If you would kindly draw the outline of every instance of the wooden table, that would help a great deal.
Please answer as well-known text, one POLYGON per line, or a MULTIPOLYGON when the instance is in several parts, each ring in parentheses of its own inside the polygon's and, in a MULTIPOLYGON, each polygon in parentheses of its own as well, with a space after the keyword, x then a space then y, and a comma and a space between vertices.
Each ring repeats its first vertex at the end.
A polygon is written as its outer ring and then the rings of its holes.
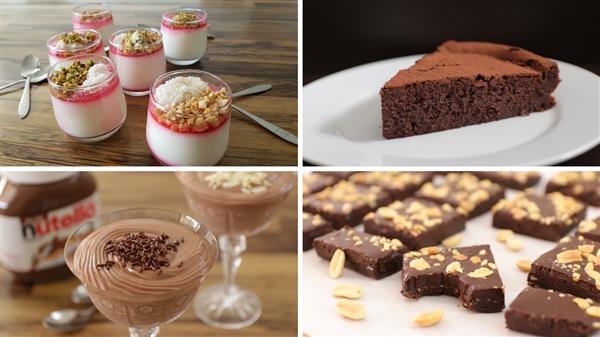
MULTIPOLYGON (((238 278, 239 284, 258 293, 263 305, 263 313, 259 321, 250 327, 239 330, 219 330, 205 325, 194 316, 192 309, 188 309, 181 318, 170 324, 161 327, 160 336, 297 336, 297 191, 293 190, 273 223, 263 232, 248 239, 248 250, 244 255, 238 278)), ((81 307, 68 301, 70 292, 79 282, 73 277, 65 280, 31 286, 22 285, 12 282, 12 277, 2 269, 0 275, 0 337, 58 336, 62 334, 44 329, 39 321, 51 310, 69 307, 81 307)), ((170 172, 150 173, 135 173, 105 172, 96 174, 101 195, 103 211, 110 211, 123 208, 141 206, 159 207, 189 213, 183 193, 175 177, 170 172)), ((109 321, 97 312, 91 322, 85 329, 68 336, 127 336, 127 330, 109 321)), ((212 269, 203 286, 220 282, 221 278, 221 269, 219 264, 212 269)))
MULTIPOLYGON (((237 104, 261 117, 297 134, 297 2, 292 0, 206 0, 189 2, 168 2, 111 3, 116 27, 121 28, 141 23, 156 27, 160 26, 160 14, 167 9, 183 6, 201 7, 208 12, 210 31, 217 37, 209 42, 207 53, 199 63, 186 67, 206 70, 221 77, 236 91, 259 83, 269 83, 274 86, 269 92, 254 96, 236 99, 237 104)), ((146 166, 159 164, 151 155, 145 141, 145 128, 148 97, 127 97, 128 115, 124 127, 109 139, 96 144, 84 144, 70 138, 59 129, 54 118, 47 82, 33 86, 31 94, 32 101, 31 112, 28 118, 20 120, 16 113, 21 91, 14 91, 0 96, 0 165, 41 165, 111 165, 146 166)), ((55 33, 71 29, 71 10, 75 4, 62 1, 29 1, 21 3, 7 3, 3 1, 0 19, 2 30, 0 60, 1 84, 22 78, 19 74, 21 59, 28 54, 34 54, 47 64, 46 40, 55 33)), ((229 148, 219 165, 297 165, 297 147, 278 138, 234 111, 229 148)), ((168 71, 182 68, 168 63, 168 71)))

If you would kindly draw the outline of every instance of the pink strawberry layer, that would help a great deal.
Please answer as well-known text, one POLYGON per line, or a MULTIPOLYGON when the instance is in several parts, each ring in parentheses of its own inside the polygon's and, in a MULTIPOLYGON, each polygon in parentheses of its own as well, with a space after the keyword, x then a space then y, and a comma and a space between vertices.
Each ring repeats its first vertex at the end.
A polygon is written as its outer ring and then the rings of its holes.
POLYGON ((71 103, 79 103, 83 104, 90 103, 94 101, 98 100, 110 94, 119 87, 120 83, 118 76, 115 75, 106 85, 99 89, 95 89, 88 91, 77 90, 74 96, 67 97, 63 97, 53 96, 59 99, 71 103))
POLYGON ((179 26, 174 26, 174 24, 164 19, 163 19, 161 23, 161 27, 167 30, 174 31, 186 31, 200 29, 204 28, 208 26, 208 22, 206 20, 198 22, 198 23, 193 26, 185 26, 183 25, 179 26))
POLYGON ((109 24, 113 21, 112 15, 102 20, 96 21, 82 21, 78 20, 74 17, 72 21, 74 29, 83 28, 90 28, 94 29, 102 27, 109 24))
POLYGON ((225 125, 229 118, 229 116, 222 120, 221 124, 216 127, 209 126, 209 128, 203 131, 199 132, 189 128, 177 130, 172 129, 169 125, 159 120, 156 113, 156 106, 151 98, 148 108, 148 113, 151 118, 159 125, 173 132, 184 135, 194 136, 203 135, 207 135, 219 129, 225 125))

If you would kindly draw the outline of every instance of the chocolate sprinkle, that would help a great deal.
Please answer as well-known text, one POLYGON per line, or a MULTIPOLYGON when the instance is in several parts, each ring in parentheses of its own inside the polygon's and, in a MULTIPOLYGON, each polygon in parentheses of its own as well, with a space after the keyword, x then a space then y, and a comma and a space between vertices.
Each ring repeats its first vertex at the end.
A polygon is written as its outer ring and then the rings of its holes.
MULTIPOLYGON (((104 250, 108 257, 118 260, 121 264, 139 272, 148 271, 158 271, 159 275, 164 267, 169 267, 170 263, 167 255, 171 252, 177 252, 180 242, 176 240, 174 241, 169 241, 169 236, 163 233, 157 236, 149 236, 142 232, 137 233, 129 233, 123 238, 108 241, 105 245, 104 250)), ((96 268, 104 268, 108 270, 116 263, 110 260, 103 263, 97 264, 96 268)))

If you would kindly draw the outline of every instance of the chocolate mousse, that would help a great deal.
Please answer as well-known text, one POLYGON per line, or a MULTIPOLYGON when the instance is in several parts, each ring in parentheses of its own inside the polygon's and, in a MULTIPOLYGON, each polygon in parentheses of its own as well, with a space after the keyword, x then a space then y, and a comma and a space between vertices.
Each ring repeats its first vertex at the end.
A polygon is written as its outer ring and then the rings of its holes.
POLYGON ((201 222, 207 224, 216 235, 224 234, 233 235, 251 235, 266 227, 285 198, 296 183, 296 176, 289 172, 178 172, 177 175, 184 187, 188 201, 193 211, 201 222))
POLYGON ((201 282, 215 261, 217 253, 216 247, 203 237, 188 227, 171 221, 149 218, 134 218, 117 221, 101 227, 86 237, 67 260, 71 269, 86 287, 93 302, 101 313, 116 323, 132 327, 151 327, 174 320, 186 309, 196 293, 201 282))

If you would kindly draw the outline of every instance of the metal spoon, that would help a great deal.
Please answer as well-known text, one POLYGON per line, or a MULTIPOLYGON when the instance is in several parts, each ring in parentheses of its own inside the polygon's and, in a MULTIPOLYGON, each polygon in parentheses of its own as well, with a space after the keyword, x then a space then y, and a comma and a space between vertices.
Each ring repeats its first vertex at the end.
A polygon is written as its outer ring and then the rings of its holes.
POLYGON ((80 285, 73 289, 71 293, 70 298, 74 303, 83 304, 91 304, 91 300, 86 289, 83 285, 80 285))
MULTIPOLYGON (((38 83, 46 79, 49 67, 47 64, 46 66, 44 66, 31 76, 30 83, 34 83, 32 84, 38 83)), ((0 86, 0 91, 20 83, 26 82, 26 79, 22 79, 0 86)))
POLYGON ((91 306, 88 308, 83 310, 69 309, 56 310, 47 315, 42 321, 42 325, 46 328, 58 330, 62 332, 70 332, 80 330, 86 325, 96 310, 95 306, 91 306))
POLYGON ((21 75, 26 78, 24 89, 21 99, 18 106, 18 114, 21 119, 23 119, 28 115, 30 108, 30 84, 31 76, 35 74, 41 68, 39 59, 33 55, 27 55, 23 60, 21 66, 21 75))
POLYGON ((256 94, 268 91, 272 88, 272 84, 259 84, 261 85, 256 85, 239 91, 232 94, 232 97, 237 97, 256 94))
POLYGON ((291 133, 249 112, 236 105, 232 104, 231 106, 239 112, 245 116, 263 127, 274 134, 286 141, 293 144, 297 145, 298 143, 297 137, 291 133))
MULTIPOLYGON (((151 28, 150 26, 143 24, 138 24, 140 23, 136 24, 137 28, 151 28)), ((207 33, 207 39, 211 40, 215 39, 215 37, 212 33, 208 32, 207 33)))

